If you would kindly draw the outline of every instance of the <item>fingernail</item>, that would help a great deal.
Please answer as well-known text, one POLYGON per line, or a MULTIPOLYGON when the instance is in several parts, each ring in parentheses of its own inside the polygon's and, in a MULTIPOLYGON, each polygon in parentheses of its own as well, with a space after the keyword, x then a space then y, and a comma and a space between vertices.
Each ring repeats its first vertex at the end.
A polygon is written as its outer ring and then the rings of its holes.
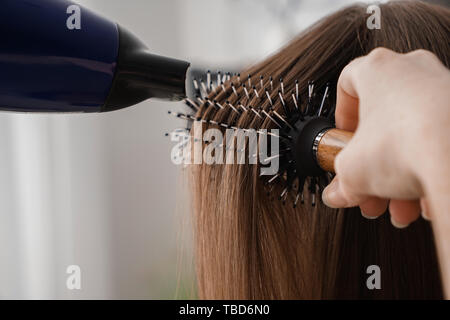
POLYGON ((365 218, 371 220, 377 219, 379 216, 372 216, 365 214, 361 209, 361 215, 365 218))
POLYGON ((421 211, 421 215, 423 218, 424 219, 428 221, 429 221, 431 220, 429 216, 427 214, 425 210, 424 209, 421 211))
POLYGON ((420 203, 421 211, 421 215, 425 220, 430 221, 431 219, 431 218, 428 214, 428 210, 427 200, 426 202, 425 198, 421 198, 420 203))
POLYGON ((395 227, 399 229, 407 228, 406 227, 410 224, 402 224, 394 220, 392 216, 391 217, 391 224, 395 227))

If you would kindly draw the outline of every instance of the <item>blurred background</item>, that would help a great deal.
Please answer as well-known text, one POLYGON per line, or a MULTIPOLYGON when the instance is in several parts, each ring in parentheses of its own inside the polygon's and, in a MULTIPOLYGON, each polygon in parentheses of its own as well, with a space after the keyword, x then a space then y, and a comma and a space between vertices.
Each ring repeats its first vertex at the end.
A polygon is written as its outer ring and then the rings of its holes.
MULTIPOLYGON (((181 169, 170 162, 170 152, 173 144, 164 134, 181 123, 167 115, 167 109, 182 109, 180 104, 157 101, 147 101, 134 107, 107 114, 73 115, 0 114, 0 298, 39 299, 162 299, 195 298, 188 201, 181 169), (81 267, 81 290, 68 290, 66 269, 70 264, 81 267)), ((213 70, 234 71, 256 62, 276 50, 316 20, 354 1, 350 0, 245 0, 78 0, 77 2, 125 26, 145 42, 154 53, 191 61, 193 70, 213 70)))

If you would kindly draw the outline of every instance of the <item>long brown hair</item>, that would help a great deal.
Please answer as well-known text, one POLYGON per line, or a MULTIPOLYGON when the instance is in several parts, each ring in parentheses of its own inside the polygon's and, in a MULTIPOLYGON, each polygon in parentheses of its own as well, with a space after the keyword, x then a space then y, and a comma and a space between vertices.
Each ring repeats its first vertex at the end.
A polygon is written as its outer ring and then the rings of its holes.
MULTIPOLYGON (((276 299, 365 298, 369 299, 388 298, 443 298, 435 247, 431 228, 427 221, 420 219, 406 229, 398 230, 392 227, 387 213, 373 221, 365 220, 358 209, 332 210, 320 204, 314 208, 306 204, 296 208, 271 198, 258 175, 258 165, 209 165, 203 164, 190 167, 193 197, 195 257, 199 297, 209 299, 276 299), (369 265, 379 265, 381 272, 381 290, 369 290, 365 284, 369 275, 365 272, 369 265)), ((267 78, 272 75, 274 79, 283 78, 287 91, 292 90, 296 78, 305 96, 308 80, 314 80, 318 88, 329 82, 335 87, 340 72, 352 59, 369 53, 372 49, 381 46, 403 53, 422 48, 434 52, 448 68, 450 63, 450 11, 444 8, 414 1, 399 1, 381 4, 381 29, 367 29, 367 6, 355 5, 341 10, 323 19, 301 34, 279 52, 241 74, 267 78)), ((271 128, 270 121, 261 122, 250 113, 244 113, 237 121, 238 127, 253 128, 271 128)), ((197 115, 217 121, 228 122, 233 115, 222 110, 212 112, 203 105, 197 115)), ((233 98, 228 84, 227 93, 215 97, 220 103, 233 98)), ((258 101, 253 97, 247 104, 256 106, 258 101)), ((335 102, 335 93, 332 89, 330 99, 335 102)), ((278 195, 280 190, 274 189, 273 194, 278 195)))

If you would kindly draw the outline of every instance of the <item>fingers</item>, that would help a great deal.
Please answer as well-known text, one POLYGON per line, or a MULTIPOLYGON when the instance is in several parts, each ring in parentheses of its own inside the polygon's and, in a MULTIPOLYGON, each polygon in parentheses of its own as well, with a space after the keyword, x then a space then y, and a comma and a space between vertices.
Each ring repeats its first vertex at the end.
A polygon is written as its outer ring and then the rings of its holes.
POLYGON ((366 56, 355 59, 346 66, 342 71, 339 77, 337 87, 337 94, 335 118, 337 128, 351 131, 355 131, 357 127, 359 118, 359 101, 361 97, 372 91, 373 87, 378 84, 372 74, 377 71, 387 62, 392 61, 392 57, 400 55, 389 49, 379 47, 373 50, 366 56))
POLYGON ((359 205, 361 212, 362 216, 368 219, 373 219, 377 218, 381 215, 386 211, 388 206, 389 201, 390 200, 372 196, 370 197, 359 205))
POLYGON ((335 208, 341 208, 358 206, 359 205, 361 209, 361 213, 365 218, 372 219, 377 218, 387 210, 389 200, 380 198, 373 196, 359 195, 355 194, 347 195, 340 186, 339 180, 337 175, 328 186, 324 190, 322 194, 322 200, 328 207, 335 208))
POLYGON ((359 98, 354 84, 355 82, 355 71, 361 59, 355 59, 343 69, 339 78, 337 86, 337 94, 335 118, 337 128, 355 132, 358 122, 358 114, 359 98))
POLYGON ((407 227, 410 223, 414 222, 420 215, 421 209, 419 200, 391 200, 389 204, 389 211, 391 215, 391 222, 395 227, 399 228, 403 228, 407 227))
MULTIPOLYGON (((391 89, 387 81, 379 81, 380 78, 392 76, 397 69, 393 71, 393 65, 399 65, 393 61, 401 56, 390 50, 383 48, 377 48, 368 55, 354 60, 344 68, 338 80, 337 89, 335 120, 337 128, 352 131, 356 131, 352 139, 337 156, 334 164, 336 176, 328 187, 323 191, 322 198, 326 205, 333 208, 341 208, 359 206, 364 217, 369 218, 376 218, 385 212, 388 206, 391 213, 392 224, 397 227, 405 227, 418 218, 421 212, 426 218, 426 206, 422 200, 422 210, 419 200, 391 200, 385 199, 392 197, 397 198, 413 199, 420 196, 420 192, 411 189, 411 184, 416 180, 408 170, 403 170, 403 164, 400 160, 396 162, 387 160, 386 154, 395 156, 392 146, 392 140, 388 133, 395 132, 396 127, 384 126, 384 135, 376 134, 387 114, 380 106, 387 105, 379 102, 379 98, 391 89)), ((403 114, 399 113, 400 119, 403 114)))
POLYGON ((334 164, 336 175, 332 182, 324 190, 322 197, 324 203, 328 206, 334 208, 353 207, 365 202, 368 198, 366 188, 364 185, 366 184, 367 173, 364 167, 365 162, 358 160, 362 157, 354 156, 352 151, 358 137, 354 136, 344 149, 336 156, 334 164))
POLYGON ((349 194, 344 191, 340 184, 338 177, 336 176, 328 186, 323 190, 322 195, 322 200, 324 204, 331 208, 342 208, 353 207, 359 205, 359 203, 363 203, 367 200, 367 196, 361 196, 357 194, 349 194))
POLYGON ((428 203, 425 198, 421 198, 420 200, 421 214, 424 219, 428 221, 432 220, 431 219, 429 207, 428 203))
POLYGON ((343 208, 359 206, 360 207, 362 216, 368 219, 373 219, 377 218, 385 212, 389 206, 389 213, 390 211, 392 225, 398 228, 404 228, 408 226, 418 218, 421 214, 425 219, 429 219, 426 214, 427 206, 424 199, 418 200, 398 200, 394 199, 390 201, 390 200, 372 196, 353 194, 347 194, 340 185, 337 175, 328 186, 324 190, 322 194, 322 200, 327 207, 336 208, 343 208))
POLYGON ((408 226, 420 216, 421 212, 424 217, 426 217, 423 212, 424 204, 421 207, 421 202, 418 200, 392 200, 384 199, 372 196, 360 195, 349 195, 345 194, 339 184, 339 180, 336 176, 331 183, 325 188, 322 194, 322 200, 327 207, 336 208, 343 208, 359 206, 361 210, 361 214, 368 219, 373 219, 377 218, 385 212, 389 205, 389 211, 391 215, 391 224, 397 228, 404 228, 408 226))

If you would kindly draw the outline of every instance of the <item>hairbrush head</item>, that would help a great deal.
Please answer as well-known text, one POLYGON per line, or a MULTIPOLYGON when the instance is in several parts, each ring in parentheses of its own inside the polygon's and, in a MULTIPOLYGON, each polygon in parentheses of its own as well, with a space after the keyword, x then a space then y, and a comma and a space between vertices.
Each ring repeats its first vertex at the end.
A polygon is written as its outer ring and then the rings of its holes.
POLYGON ((297 80, 293 83, 286 83, 280 76, 278 84, 271 76, 258 75, 248 75, 245 81, 241 81, 240 74, 234 75, 217 72, 217 86, 213 85, 211 79, 214 75, 208 70, 206 80, 207 85, 201 80, 199 86, 197 78, 192 81, 196 97, 184 100, 192 113, 174 113, 177 117, 188 120, 187 131, 191 126, 192 122, 198 121, 224 129, 228 128, 249 130, 256 129, 259 134, 270 134, 260 130, 264 124, 279 130, 280 144, 279 148, 280 168, 278 172, 271 176, 263 176, 270 193, 276 183, 281 184, 282 188, 279 199, 285 202, 288 197, 292 198, 294 206, 305 201, 303 192, 307 190, 310 194, 309 199, 312 206, 316 203, 316 193, 321 193, 323 187, 329 183, 332 175, 321 168, 318 164, 315 153, 317 146, 317 138, 328 129, 334 127, 334 106, 328 102, 329 90, 329 83, 319 88, 320 94, 316 94, 315 85, 312 81, 308 83, 308 87, 302 91, 297 80), (248 127, 244 128, 237 125, 244 116, 253 128, 248 127), (223 116, 221 121, 212 120, 219 113, 223 116), (301 102, 303 91, 305 97, 301 102), (253 84, 252 79, 258 79, 253 84))

